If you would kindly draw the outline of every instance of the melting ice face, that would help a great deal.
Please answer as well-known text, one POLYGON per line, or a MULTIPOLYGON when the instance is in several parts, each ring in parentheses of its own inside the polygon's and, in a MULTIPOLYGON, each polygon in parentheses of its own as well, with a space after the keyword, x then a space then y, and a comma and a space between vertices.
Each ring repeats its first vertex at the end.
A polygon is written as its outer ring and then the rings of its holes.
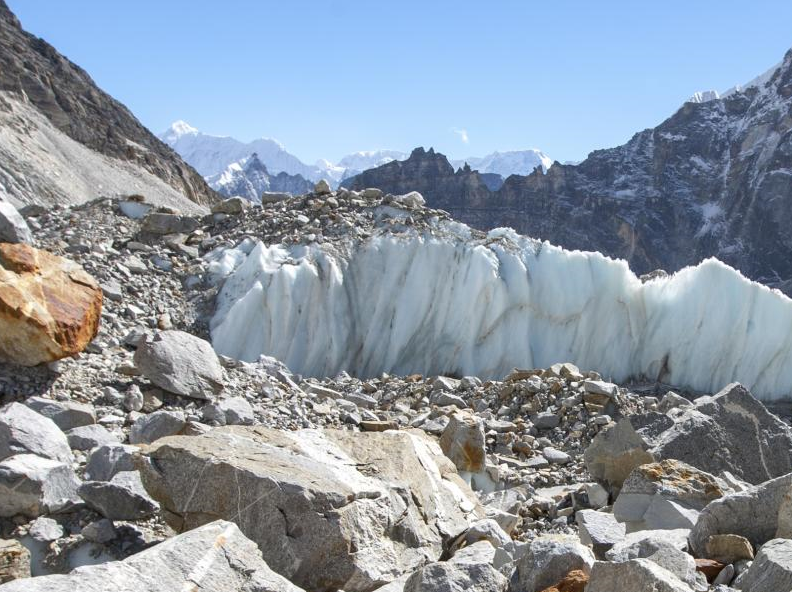
POLYGON ((617 381, 641 377, 713 393, 732 381, 742 382, 764 401, 786 399, 792 392, 792 299, 751 281, 714 258, 670 276, 642 283, 624 263, 596 253, 571 252, 500 229, 490 232, 485 240, 471 240, 467 232, 380 234, 342 250, 318 245, 289 247, 251 242, 215 255, 214 272, 225 279, 211 324, 212 341, 218 353, 251 362, 263 354, 279 358, 295 371, 310 376, 332 376, 343 370, 363 378, 389 373, 455 374, 499 379, 514 367, 544 367, 567 360, 617 381))

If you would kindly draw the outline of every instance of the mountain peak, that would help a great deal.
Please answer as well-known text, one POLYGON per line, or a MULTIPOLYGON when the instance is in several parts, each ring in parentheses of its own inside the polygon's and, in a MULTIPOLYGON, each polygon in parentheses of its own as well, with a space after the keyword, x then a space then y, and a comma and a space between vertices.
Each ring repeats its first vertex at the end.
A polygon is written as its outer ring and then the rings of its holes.
POLYGON ((161 138, 173 141, 183 136, 193 134, 198 134, 199 130, 193 127, 185 121, 181 120, 177 120, 171 124, 167 130, 161 134, 161 138))

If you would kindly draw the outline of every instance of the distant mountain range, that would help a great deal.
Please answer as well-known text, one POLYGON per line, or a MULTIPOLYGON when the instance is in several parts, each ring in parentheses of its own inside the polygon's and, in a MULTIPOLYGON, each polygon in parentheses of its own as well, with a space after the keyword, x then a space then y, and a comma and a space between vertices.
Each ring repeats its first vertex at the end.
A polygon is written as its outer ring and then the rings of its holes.
POLYGON ((262 192, 279 192, 295 194, 303 194, 313 190, 313 183, 305 179, 300 175, 290 175, 282 171, 276 175, 271 174, 255 152, 249 157, 230 165, 221 173, 206 178, 210 186, 224 196, 239 196, 255 203, 261 202, 262 192))
POLYGON ((659 126, 638 133, 622 147, 594 151, 579 165, 555 164, 546 171, 507 178, 495 192, 480 174, 472 170, 456 170, 442 154, 417 148, 406 161, 388 163, 347 181, 351 188, 378 187, 391 193, 422 192, 429 206, 448 210, 454 217, 483 230, 508 225, 519 232, 569 248, 600 252, 627 260, 636 273, 646 273, 658 268, 673 271, 713 256, 741 270, 747 277, 792 293, 792 84, 792 50, 779 65, 746 85, 722 93, 699 93, 659 126))
MULTIPOLYGON (((290 177, 299 176, 306 181, 315 182, 324 178, 334 186, 340 185, 347 179, 373 168, 395 161, 402 161, 408 159, 408 154, 393 150, 360 151, 343 157, 335 164, 327 160, 320 160, 310 166, 289 152, 276 140, 263 138, 249 142, 243 142, 231 137, 205 134, 183 121, 176 121, 158 137, 176 151, 201 174, 205 176, 212 187, 224 195, 229 195, 230 188, 255 187, 260 184, 260 176, 256 173, 258 164, 252 169, 253 177, 244 182, 245 164, 254 152, 260 164, 265 166, 270 176, 284 173, 290 177)), ((551 166, 552 160, 539 150, 532 149, 520 151, 496 152, 483 157, 474 157, 453 161, 454 168, 461 168, 467 163, 474 169, 487 174, 487 183, 496 190, 505 178, 513 174, 529 174, 538 166, 545 170, 551 166)), ((288 181, 284 183, 292 182, 299 186, 299 180, 288 181)))

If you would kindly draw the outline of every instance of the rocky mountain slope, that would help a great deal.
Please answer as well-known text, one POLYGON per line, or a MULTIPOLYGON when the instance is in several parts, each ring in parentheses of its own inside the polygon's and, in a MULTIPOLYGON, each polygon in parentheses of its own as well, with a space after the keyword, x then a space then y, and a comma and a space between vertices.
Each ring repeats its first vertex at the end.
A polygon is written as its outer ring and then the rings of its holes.
MULTIPOLYGON (((399 300, 390 286, 368 279, 342 262, 374 243, 385 258, 369 253, 371 271, 385 266, 410 284, 413 295, 404 312, 443 335, 442 326, 420 313, 421 303, 442 295, 426 288, 425 277, 394 266, 385 242, 408 241, 415 232, 439 242, 454 236, 459 248, 438 247, 469 268, 450 275, 492 283, 491 303, 472 292, 453 291, 484 310, 503 300, 494 287, 523 278, 541 292, 545 245, 504 233, 485 236, 422 204, 421 196, 329 190, 323 185, 310 194, 253 207, 240 198, 218 204, 212 216, 192 217, 162 212, 144 202, 104 199, 73 207, 26 211, 32 245, 3 245, 0 260, 0 303, 35 288, 62 268, 91 295, 85 306, 59 307, 60 292, 37 291, 54 319, 72 318, 74 330, 59 336, 56 323, 28 322, 24 308, 0 321, 84 350, 76 356, 34 366, 24 365, 46 341, 29 339, 14 363, 0 361, 0 592, 90 590, 164 592, 187 585, 217 592, 272 590, 283 592, 473 590, 477 592, 668 590, 675 592, 785 591, 792 569, 792 429, 737 383, 694 401, 657 383, 616 384, 567 362, 540 369, 514 369, 493 378, 379 374, 366 380, 346 373, 304 378, 274 358, 261 356, 246 362, 216 354, 205 339, 216 311, 234 310, 252 327, 267 308, 261 294, 305 310, 289 280, 309 288, 308 277, 331 283, 356 277, 370 288, 362 295, 348 294, 361 304, 399 300), (515 240, 539 259, 522 269, 508 258, 515 240), (482 259, 465 256, 465 244, 482 259), (74 273, 77 264, 93 279, 74 273), (503 277, 487 274, 496 265, 503 277)), ((281 313, 268 330, 294 359, 310 353, 297 338, 301 325, 281 313)), ((545 264, 581 281, 616 273, 620 265, 600 257, 596 274, 580 265, 558 265, 559 249, 545 264)), ((311 304, 329 322, 338 312, 331 289, 311 304)), ((370 330, 372 351, 381 350, 399 336, 370 330)), ((663 278, 629 287, 638 292, 672 284, 663 278)), ((445 259, 406 248, 405 260, 445 259)), ((440 299, 437 308, 452 315, 469 313, 440 299)), ((792 308, 791 301, 766 291, 779 308, 792 308)), ((452 351, 458 342, 450 338, 435 349, 452 351)), ((394 316, 394 328, 409 326, 394 316)))
POLYGON ((126 186, 126 192, 145 191, 154 199, 162 195, 164 201, 188 200, 198 204, 209 204, 216 200, 216 196, 203 179, 172 150, 153 135, 121 104, 97 87, 88 74, 59 53, 48 43, 26 32, 4 2, 0 0, 0 113, 3 121, 0 149, 0 179, 14 200, 22 204, 38 201, 81 202, 126 186), (109 179, 105 185, 97 181, 105 175, 109 179), (73 169, 64 165, 78 163, 73 169), (38 118, 29 111, 40 113, 38 118))
POLYGON ((207 181, 212 188, 225 197, 240 196, 252 202, 261 202, 262 192, 279 192, 297 194, 303 194, 311 190, 312 184, 300 175, 289 175, 283 171, 273 176, 255 152, 251 156, 229 166, 222 173, 207 177, 207 181))
POLYGON ((388 164, 357 176, 350 184, 351 188, 379 187, 392 192, 421 191, 430 205, 449 211, 453 216, 480 229, 511 226, 519 232, 574 249, 595 250, 627 260, 638 274, 661 268, 672 272, 714 255, 751 278, 792 293, 792 260, 787 256, 792 248, 792 115, 792 51, 775 70, 760 83, 729 93, 725 97, 698 103, 685 103, 675 114, 655 128, 638 133, 624 146, 594 152, 580 165, 555 165, 546 172, 508 178, 500 189, 492 193, 475 173, 456 173, 443 157, 431 151, 416 150, 406 162, 388 164))

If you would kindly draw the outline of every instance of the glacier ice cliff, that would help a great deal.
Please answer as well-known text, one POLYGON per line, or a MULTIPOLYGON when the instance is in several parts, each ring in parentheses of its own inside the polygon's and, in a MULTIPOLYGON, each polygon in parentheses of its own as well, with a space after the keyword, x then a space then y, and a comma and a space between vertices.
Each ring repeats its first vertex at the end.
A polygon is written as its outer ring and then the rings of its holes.
POLYGON ((713 393, 731 381, 740 381, 765 401, 787 399, 792 391, 792 301, 777 291, 747 280, 737 271, 714 259, 644 283, 631 272, 626 262, 593 253, 566 250, 499 228, 476 240, 464 225, 452 223, 431 230, 375 233, 369 238, 338 244, 290 246, 265 244, 248 239, 237 247, 212 254, 211 270, 223 283, 211 323, 212 342, 219 353, 251 362, 263 354, 277 357, 299 373, 312 376, 332 376, 343 370, 363 378, 388 373, 450 374, 500 378, 514 367, 544 367, 567 360, 617 381, 640 377, 713 393))

